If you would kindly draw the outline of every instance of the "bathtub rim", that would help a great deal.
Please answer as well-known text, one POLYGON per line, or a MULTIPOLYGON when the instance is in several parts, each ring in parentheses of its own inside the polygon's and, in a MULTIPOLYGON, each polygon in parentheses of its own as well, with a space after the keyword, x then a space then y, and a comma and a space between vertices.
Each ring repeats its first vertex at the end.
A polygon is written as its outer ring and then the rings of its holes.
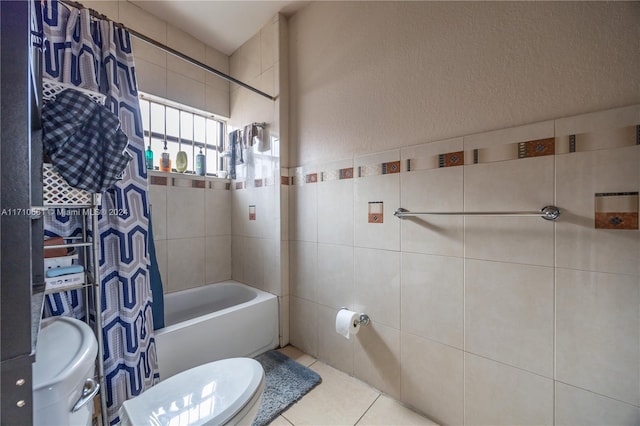
POLYGON ((169 293, 164 295, 164 302, 166 307, 167 300, 172 294, 185 293, 196 293, 206 287, 224 284, 243 287, 255 293, 256 297, 252 298, 251 300, 209 313, 202 315, 183 321, 155 330, 155 335, 173 332, 192 325, 238 309, 242 306, 248 306, 256 304, 266 300, 275 298, 277 300, 277 295, 248 285, 234 280, 223 281, 212 283, 175 292, 169 293))

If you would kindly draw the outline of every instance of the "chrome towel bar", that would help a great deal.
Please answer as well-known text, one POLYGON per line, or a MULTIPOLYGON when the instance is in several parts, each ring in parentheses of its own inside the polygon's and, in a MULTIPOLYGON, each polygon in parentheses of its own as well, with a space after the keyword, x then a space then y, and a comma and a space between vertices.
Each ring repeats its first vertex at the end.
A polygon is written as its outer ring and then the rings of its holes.
POLYGON ((411 212, 403 208, 398 208, 393 215, 403 220, 406 217, 421 215, 452 215, 459 216, 457 215, 474 216, 530 216, 541 217, 546 220, 555 221, 560 215, 560 209, 555 206, 546 206, 538 211, 503 212, 411 212))

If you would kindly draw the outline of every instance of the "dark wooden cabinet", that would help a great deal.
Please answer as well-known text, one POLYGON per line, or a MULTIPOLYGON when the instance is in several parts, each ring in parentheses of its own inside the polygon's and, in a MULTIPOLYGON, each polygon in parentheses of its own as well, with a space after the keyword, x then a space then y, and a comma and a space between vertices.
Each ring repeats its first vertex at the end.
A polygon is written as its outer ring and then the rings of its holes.
MULTIPOLYGON (((33 206, 42 206, 41 170, 42 152, 40 139, 37 83, 40 79, 38 63, 32 62, 31 37, 30 27, 32 2, 24 1, 4 1, 0 2, 0 105, 0 212, 0 288, 1 292, 0 307, 1 402, 0 425, 28 425, 32 423, 32 381, 31 366, 34 359, 36 333, 42 302, 43 279, 42 242, 42 220, 31 216, 33 206)), ((39 55, 35 55, 33 60, 40 61, 39 55)))

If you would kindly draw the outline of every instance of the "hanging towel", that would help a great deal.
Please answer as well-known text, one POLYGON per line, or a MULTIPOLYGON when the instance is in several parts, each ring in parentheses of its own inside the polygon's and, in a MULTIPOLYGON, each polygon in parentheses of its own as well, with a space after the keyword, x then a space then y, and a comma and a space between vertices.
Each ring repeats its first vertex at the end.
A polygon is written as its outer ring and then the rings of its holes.
POLYGON ((236 164, 238 164, 238 158, 240 158, 240 163, 242 163, 242 149, 238 130, 229 133, 229 148, 231 155, 229 167, 229 179, 236 179, 236 164), (239 155, 237 154, 239 150, 239 155))
POLYGON ((119 118, 107 108, 95 102, 79 91, 68 89, 58 94, 55 99, 45 103, 42 110, 43 140, 44 151, 49 157, 55 170, 65 179, 70 186, 94 193, 103 192, 112 187, 115 182, 122 178, 123 173, 131 158, 127 152, 128 138, 121 128, 119 118))
POLYGON ((243 139, 243 143, 245 148, 250 148, 253 144, 253 138, 258 135, 258 128, 259 127, 254 124, 251 124, 244 126, 243 139))
POLYGON ((256 138, 257 144, 257 148, 258 152, 264 152, 269 150, 270 149, 270 145, 269 141, 265 139, 264 132, 263 128, 258 126, 256 138))

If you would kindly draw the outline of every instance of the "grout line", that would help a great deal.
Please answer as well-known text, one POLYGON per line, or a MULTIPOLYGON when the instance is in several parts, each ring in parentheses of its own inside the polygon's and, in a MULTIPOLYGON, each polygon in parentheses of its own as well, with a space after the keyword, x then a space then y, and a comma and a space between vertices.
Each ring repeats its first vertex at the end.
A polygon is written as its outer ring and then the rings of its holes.
POLYGON ((518 370, 522 372, 530 374, 547 380, 554 381, 552 377, 547 376, 540 373, 534 372, 530 370, 510 364, 504 361, 497 360, 484 355, 473 352, 468 351, 464 351, 465 354, 472 355, 507 367, 518 370))
MULTIPOLYGON (((284 412, 279 415, 279 418, 280 417, 291 426, 295 426, 293 422, 292 422, 284 416, 284 412)), ((277 418, 273 420, 276 420, 278 417, 275 417, 277 418)))
MULTIPOLYGON (((557 253, 556 249, 557 243, 557 222, 553 221, 553 297, 553 335, 552 352, 553 356, 552 375, 554 380, 552 390, 552 422, 554 426, 556 423, 556 388, 557 368, 557 292, 557 253)), ((558 171, 556 157, 554 154, 553 159, 553 195, 554 205, 557 205, 557 175, 558 171)), ((554 120, 554 148, 557 141, 556 132, 557 120, 554 120)))
POLYGON ((640 405, 638 405, 604 394, 593 391, 586 388, 569 383, 559 380, 554 380, 554 385, 557 383, 577 389, 594 395, 614 401, 618 402, 618 403, 627 405, 631 407, 640 408, 640 405))
POLYGON ((377 396, 374 400, 367 408, 354 424, 354 426, 358 424, 366 414, 372 407, 381 396, 383 394, 379 392, 377 396))
MULTIPOLYGON (((462 368, 463 366, 462 373, 462 417, 463 425, 466 425, 467 421, 466 416, 466 384, 467 380, 466 361, 466 331, 467 327, 466 320, 466 290, 467 278, 466 273, 467 255, 466 250, 467 248, 466 243, 467 229, 466 216, 463 216, 462 221, 462 277, 463 281, 462 290, 463 294, 462 295, 463 306, 462 315, 462 368)), ((465 177, 468 172, 468 166, 463 164, 462 175, 462 211, 465 211, 465 187, 466 181, 465 177)), ((465 147, 465 139, 463 136, 462 142, 463 152, 465 147)))

